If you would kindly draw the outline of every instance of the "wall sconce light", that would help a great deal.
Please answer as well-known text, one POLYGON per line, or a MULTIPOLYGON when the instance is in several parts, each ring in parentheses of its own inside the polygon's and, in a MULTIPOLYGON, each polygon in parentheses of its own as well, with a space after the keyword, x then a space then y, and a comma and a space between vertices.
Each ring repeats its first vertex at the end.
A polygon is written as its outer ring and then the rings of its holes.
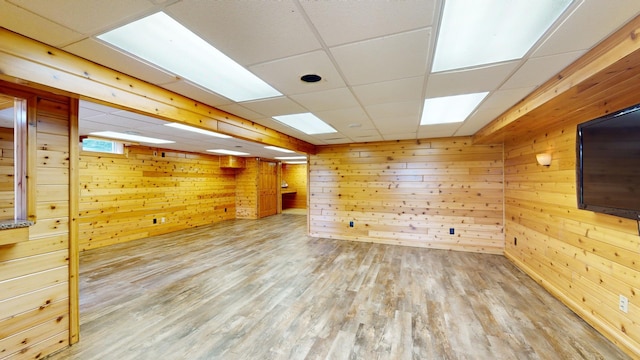
POLYGON ((552 158, 551 154, 547 153, 541 153, 536 155, 536 159, 538 163, 539 164, 545 166, 549 166, 551 163, 552 158))

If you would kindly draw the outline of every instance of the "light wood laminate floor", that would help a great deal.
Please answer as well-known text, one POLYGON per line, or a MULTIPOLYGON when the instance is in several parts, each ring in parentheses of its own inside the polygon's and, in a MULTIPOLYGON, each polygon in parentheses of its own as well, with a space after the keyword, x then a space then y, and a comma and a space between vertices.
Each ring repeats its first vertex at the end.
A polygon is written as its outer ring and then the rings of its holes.
POLYGON ((306 216, 282 214, 256 221, 236 220, 85 252, 81 256, 81 342, 53 357, 53 359, 471 359, 626 359, 625 355, 502 256, 477 254, 311 238, 305 236, 306 216))

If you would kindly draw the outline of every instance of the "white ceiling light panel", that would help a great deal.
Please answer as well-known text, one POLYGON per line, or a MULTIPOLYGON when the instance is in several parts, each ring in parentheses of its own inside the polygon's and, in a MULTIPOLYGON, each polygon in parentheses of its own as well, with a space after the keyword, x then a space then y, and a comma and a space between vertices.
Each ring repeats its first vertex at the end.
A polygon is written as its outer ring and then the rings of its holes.
POLYGON ((159 12, 102 34, 98 38, 131 54, 191 81, 205 88, 235 101, 244 101, 274 97, 282 94, 218 50, 163 12, 159 12))
POLYGON ((447 0, 444 5, 444 9, 440 29, 438 36, 432 72, 438 72, 477 66, 522 58, 568 7, 572 0, 536 0, 535 2, 506 0, 447 0))
POLYGON ((428 125, 461 122, 465 120, 488 94, 488 92, 477 93, 458 95, 443 97, 425 99, 420 125, 428 125))
POLYGON ((309 135, 320 134, 333 133, 337 132, 334 128, 329 125, 311 113, 301 113, 297 114, 274 116, 273 119, 284 124, 309 135))

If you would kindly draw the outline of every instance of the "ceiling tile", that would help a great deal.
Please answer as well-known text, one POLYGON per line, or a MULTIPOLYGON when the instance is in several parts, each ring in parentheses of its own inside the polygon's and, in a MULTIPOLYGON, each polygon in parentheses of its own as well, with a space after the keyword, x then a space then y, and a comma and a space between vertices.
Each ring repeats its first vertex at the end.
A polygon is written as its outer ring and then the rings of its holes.
POLYGON ((417 1, 408 1, 394 2, 378 1, 368 2, 365 7, 359 2, 344 1, 340 2, 324 1, 303 1, 300 3, 327 45, 332 46, 363 40, 390 34, 403 32, 433 25, 434 13, 437 2, 432 0, 419 0, 417 1))
POLYGON ((217 106, 218 110, 219 109, 240 117, 249 120, 256 120, 264 117, 265 116, 250 110, 238 104, 234 103, 232 104, 217 106))
MULTIPOLYGON (((90 60, 219 108, 259 124, 314 144, 387 140, 422 137, 471 135, 494 119, 607 35, 640 12, 640 3, 636 0, 617 0, 613 3, 599 0, 575 0, 571 6, 572 14, 565 14, 549 39, 542 39, 532 57, 471 70, 427 75, 431 58, 430 47, 443 0, 381 1, 213 1, 191 0, 0 0, 0 23, 6 28, 74 53, 90 60), (167 13, 284 93, 282 97, 236 104, 220 96, 206 92, 170 74, 124 54, 89 37, 161 9, 167 13), (463 123, 423 127, 418 126, 425 94, 430 97, 481 91, 493 90, 472 116, 463 123), (310 136, 276 122, 268 116, 305 112, 310 110, 334 127, 339 133, 310 136), (302 83, 298 78, 305 73, 318 73, 324 80, 315 84, 302 83)), ((81 129, 89 125, 170 135, 186 144, 169 144, 166 148, 202 151, 198 147, 213 140, 178 133, 160 125, 161 121, 154 118, 144 119, 135 114, 95 104, 82 106, 81 129)), ((248 149, 256 144, 244 144, 248 149)))
POLYGON ((389 133, 399 133, 413 131, 415 136, 416 129, 418 128, 419 120, 417 117, 411 116, 397 116, 386 118, 374 119, 373 122, 376 127, 383 136, 389 133))
POLYGON ((523 88, 497 91, 489 95, 481 105, 458 129, 455 133, 456 136, 463 136, 472 135, 503 113, 535 89, 533 86, 527 88, 523 88))
POLYGON ((418 124, 423 102, 419 100, 412 101, 397 103, 388 103, 365 106, 367 113, 371 116, 372 120, 389 119, 395 117, 413 117, 416 121, 413 126, 418 124))
POLYGON ((232 101, 218 94, 205 90, 198 86, 184 79, 179 81, 162 85, 166 89, 183 95, 194 100, 201 102, 210 106, 217 107, 223 105, 227 105, 232 103, 232 101))
POLYGON ((289 0, 277 1, 213 1, 185 0, 167 7, 166 12, 181 23, 212 44, 219 50, 242 65, 249 65, 286 57, 320 49, 320 44, 309 26, 293 1, 289 0))
POLYGON ((364 142, 383 141, 384 139, 377 130, 363 130, 359 132, 354 134, 348 134, 348 136, 356 142, 364 142))
POLYGON ((64 47, 63 49, 74 54, 97 63, 102 64, 112 69, 137 77, 137 78, 153 84, 160 85, 176 81, 178 79, 174 75, 130 56, 118 50, 112 48, 94 39, 86 39, 64 47))
POLYGON ((417 139, 416 133, 415 130, 414 131, 408 132, 401 132, 397 133, 389 132, 383 134, 383 139, 387 141, 396 140, 406 140, 417 139))
POLYGON ((261 125, 294 137, 301 140, 317 145, 320 144, 324 144, 324 141, 320 140, 317 136, 311 136, 304 133, 274 120, 271 118, 263 118, 255 121, 254 122, 261 125))
POLYGON ((334 89, 289 96, 294 100, 312 112, 323 111, 325 110, 351 108, 359 105, 357 101, 348 88, 341 88, 339 89, 334 89))
POLYGON ((263 100, 259 100, 241 103, 242 106, 250 110, 268 117, 308 112, 308 110, 286 97, 278 97, 263 100))
POLYGON ((508 62, 476 69, 437 73, 429 75, 427 81, 426 98, 432 98, 446 96, 481 92, 494 90, 498 88, 515 69, 518 65, 519 61, 508 62))
POLYGON ((380 133, 377 129, 373 128, 371 129, 355 128, 351 128, 353 129, 348 129, 344 131, 340 131, 340 133, 344 135, 353 139, 356 139, 366 137, 372 137, 374 136, 381 137, 380 133))
POLYGON ((124 110, 119 110, 115 109, 117 110, 111 112, 111 116, 112 115, 124 120, 122 121, 127 121, 131 120, 149 124, 164 124, 172 122, 170 121, 164 120, 156 117, 144 115, 124 110))
POLYGON ((514 89, 501 89, 497 91, 491 93, 483 102, 480 107, 480 109, 487 108, 499 108, 505 111, 513 105, 520 101, 535 89, 534 85, 529 87, 520 88, 514 89))
POLYGON ((640 1, 634 0, 616 0, 615 2, 595 0, 584 0, 580 5, 552 34, 535 52, 534 56, 544 56, 580 50, 587 50, 617 29, 640 13, 640 1))
POLYGON ((285 58, 248 67, 249 70, 281 92, 287 94, 297 94, 343 87, 346 86, 337 70, 327 55, 325 51, 320 50, 304 54, 285 58), (300 77, 307 74, 316 74, 322 77, 321 81, 314 83, 307 83, 300 80, 300 77))
POLYGON ((427 28, 384 37, 332 48, 330 50, 346 78, 349 85, 359 85, 426 75, 427 62, 431 31, 427 28))
POLYGON ((362 130, 367 129, 376 129, 364 110, 359 107, 353 107, 355 108, 322 111, 316 112, 315 115, 331 125, 337 130, 341 132, 346 132, 350 129, 358 129, 362 130))
POLYGON ((316 137, 322 140, 327 143, 331 144, 346 143, 351 142, 349 138, 341 134, 337 133, 331 133, 329 134, 318 134, 316 137))
POLYGON ((8 1, 41 16, 47 18, 72 30, 85 34, 93 34, 99 31, 104 31, 116 24, 124 24, 140 17, 146 12, 152 11, 154 5, 146 0, 71 0, 61 1, 39 0, 10 0, 8 1))
POLYGON ((453 136, 456 130, 460 127, 460 123, 449 123, 451 124, 446 124, 426 125, 420 126, 418 133, 418 138, 430 138, 445 137, 449 137, 453 136))
POLYGON ((386 103, 402 102, 414 100, 421 100, 425 76, 416 77, 357 86, 352 88, 357 97, 363 105, 370 105, 386 103))
POLYGON ((0 4, 0 22, 1 26, 7 29, 53 46, 60 47, 69 43, 83 39, 84 35, 67 28, 47 19, 43 18, 12 4, 2 1, 0 4))
POLYGON ((461 136, 472 135, 503 113, 500 108, 480 108, 470 117, 465 121, 462 125, 458 124, 459 127, 455 133, 456 136, 461 136))
POLYGON ((584 51, 573 52, 528 59, 520 69, 508 79, 501 89, 510 89, 535 86, 539 86, 558 73, 567 66, 584 54, 584 51))

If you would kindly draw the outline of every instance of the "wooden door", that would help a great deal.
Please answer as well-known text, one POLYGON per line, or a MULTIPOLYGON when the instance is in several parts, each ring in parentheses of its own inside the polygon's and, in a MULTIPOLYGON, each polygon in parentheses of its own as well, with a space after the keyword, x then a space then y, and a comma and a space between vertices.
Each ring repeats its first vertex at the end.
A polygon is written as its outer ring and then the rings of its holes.
POLYGON ((266 216, 275 215, 277 212, 278 196, 277 192, 279 184, 278 183, 277 162, 262 161, 260 162, 259 179, 259 217, 261 218, 266 216))

